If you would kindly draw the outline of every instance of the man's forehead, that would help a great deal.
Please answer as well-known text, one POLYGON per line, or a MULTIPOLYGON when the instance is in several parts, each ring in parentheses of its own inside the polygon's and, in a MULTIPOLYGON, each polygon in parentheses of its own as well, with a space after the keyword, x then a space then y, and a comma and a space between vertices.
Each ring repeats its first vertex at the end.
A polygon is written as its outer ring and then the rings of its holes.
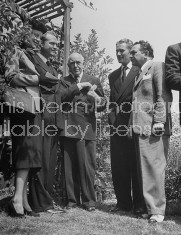
POLYGON ((83 57, 80 55, 72 55, 71 57, 70 55, 69 61, 72 62, 83 62, 83 57))
POLYGON ((70 58, 70 60, 68 61, 73 62, 82 62, 84 61, 79 58, 70 58))
POLYGON ((44 34, 40 31, 35 29, 32 29, 33 34, 42 36, 44 34))
POLYGON ((116 45, 116 49, 125 48, 127 48, 127 44, 123 42, 124 43, 117 43, 116 45))
POLYGON ((58 40, 54 35, 50 34, 47 34, 46 36, 46 40, 49 41, 57 42, 58 44, 58 40))
POLYGON ((140 44, 138 44, 134 45, 131 49, 131 51, 139 51, 140 47, 140 44))

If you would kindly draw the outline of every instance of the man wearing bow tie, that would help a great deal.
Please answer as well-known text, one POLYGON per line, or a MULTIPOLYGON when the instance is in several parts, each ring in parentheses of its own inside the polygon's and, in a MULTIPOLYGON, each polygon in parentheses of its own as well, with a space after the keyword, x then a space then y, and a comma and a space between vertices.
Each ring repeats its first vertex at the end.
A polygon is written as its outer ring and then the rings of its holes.
POLYGON ((136 165, 136 157, 133 140, 128 137, 128 125, 131 111, 132 95, 132 91, 135 77, 137 76, 139 69, 138 67, 132 65, 129 52, 133 44, 131 40, 127 39, 122 39, 116 43, 116 53, 118 61, 122 65, 118 69, 114 71, 109 75, 110 93, 110 111, 109 116, 110 134, 111 146, 110 144, 111 156, 111 166, 113 183, 116 196, 117 200, 117 206, 110 211, 117 211, 121 210, 126 211, 131 211, 133 208, 136 213, 141 206, 141 194, 139 189, 136 165))
POLYGON ((93 86, 89 87, 86 87, 68 103, 64 105, 65 127, 61 134, 61 142, 63 143, 63 147, 65 171, 65 176, 67 196, 67 209, 68 209, 82 205, 83 208, 89 211, 95 211, 95 204, 96 200, 94 186, 96 159, 96 120, 95 111, 102 111, 106 105, 104 94, 101 84, 98 78, 87 74, 83 72, 84 64, 84 59, 81 54, 76 53, 72 53, 68 59, 69 75, 70 76, 64 77, 64 81, 70 86, 74 84, 80 85, 84 82, 88 82, 93 86))
POLYGON ((171 91, 165 85, 165 67, 163 62, 153 62, 154 57, 152 48, 148 42, 142 40, 134 44, 130 52, 131 60, 134 65, 140 68, 141 72, 135 80, 133 91, 133 105, 131 117, 131 122, 137 157, 139 163, 140 175, 140 187, 142 188, 144 200, 146 205, 145 212, 140 216, 143 218, 149 218, 149 222, 162 222, 164 218, 166 203, 165 192, 164 188, 166 161, 168 153, 169 141, 171 130, 171 118, 170 107, 172 99, 171 91))

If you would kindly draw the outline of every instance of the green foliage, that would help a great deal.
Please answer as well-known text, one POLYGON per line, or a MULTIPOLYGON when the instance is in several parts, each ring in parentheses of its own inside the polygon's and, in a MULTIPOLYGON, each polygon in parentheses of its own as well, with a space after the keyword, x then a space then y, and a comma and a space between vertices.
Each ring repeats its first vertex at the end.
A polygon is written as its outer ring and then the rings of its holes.
POLYGON ((8 60, 10 57, 15 45, 20 45, 26 36, 30 32, 30 28, 27 22, 28 18, 24 10, 20 10, 18 7, 16 10, 18 11, 19 10, 18 14, 22 13, 22 17, 26 18, 25 22, 23 27, 19 27, 21 23, 21 21, 15 21, 15 19, 18 19, 18 16, 14 11, 16 6, 13 1, 6 1, 6 0, 0 2, 0 99, 6 85, 6 82, 4 77, 5 69, 5 64, 8 60))
POLYGON ((98 39, 96 31, 92 29, 87 41, 83 41, 81 35, 82 34, 77 34, 74 41, 71 45, 71 52, 77 52, 81 54, 84 58, 84 71, 89 74, 95 76, 99 77, 102 83, 106 82, 107 76, 111 70, 109 67, 110 64, 112 64, 113 60, 109 55, 105 55, 105 48, 101 50, 99 50, 98 39))
POLYGON ((168 159, 167 164, 166 175, 165 186, 166 196, 168 201, 176 200, 177 201, 181 201, 181 137, 180 132, 181 134, 181 128, 179 122, 179 115, 173 112, 172 117, 173 124, 172 133, 173 131, 170 141, 168 159))

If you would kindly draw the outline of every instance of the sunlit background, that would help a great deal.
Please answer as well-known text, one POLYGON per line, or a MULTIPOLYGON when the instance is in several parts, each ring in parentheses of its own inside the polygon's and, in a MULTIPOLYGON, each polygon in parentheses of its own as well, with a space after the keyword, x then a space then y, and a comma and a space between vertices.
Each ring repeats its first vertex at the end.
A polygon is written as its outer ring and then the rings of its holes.
MULTIPOLYGON (((111 68, 115 69, 119 67, 115 54, 115 43, 122 38, 129 38, 134 42, 142 39, 150 42, 153 47, 156 61, 164 61, 166 49, 167 49, 168 45, 177 43, 181 41, 181 31, 180 27, 181 17, 181 0, 84 0, 70 0, 73 2, 74 6, 71 13, 71 42, 74 38, 74 35, 81 33, 83 39, 86 40, 92 29, 96 30, 99 42, 100 49, 106 48, 106 53, 115 59, 111 68), (90 7, 90 1, 93 8, 90 7), (84 5, 84 1, 88 6, 84 5)), ((174 97, 174 102, 178 104, 178 92, 174 91, 173 93, 174 97)), ((178 111, 178 105, 173 105, 174 111, 178 111)), ((53 21, 58 25, 60 21, 57 19, 53 21)))

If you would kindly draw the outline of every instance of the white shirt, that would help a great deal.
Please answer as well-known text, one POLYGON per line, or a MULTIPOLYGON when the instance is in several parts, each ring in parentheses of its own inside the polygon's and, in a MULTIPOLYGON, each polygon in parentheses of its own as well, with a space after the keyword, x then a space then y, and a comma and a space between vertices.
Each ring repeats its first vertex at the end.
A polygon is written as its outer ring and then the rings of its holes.
POLYGON ((126 75, 127 76, 130 71, 132 67, 132 62, 131 61, 127 64, 126 75))
POLYGON ((79 84, 81 80, 83 75, 83 70, 82 72, 79 76, 75 78, 75 77, 70 71, 70 73, 75 80, 77 79, 79 84))
POLYGON ((126 78, 127 76, 130 71, 132 67, 132 62, 131 61, 125 66, 122 65, 121 68, 123 67, 127 67, 126 72, 126 78))

